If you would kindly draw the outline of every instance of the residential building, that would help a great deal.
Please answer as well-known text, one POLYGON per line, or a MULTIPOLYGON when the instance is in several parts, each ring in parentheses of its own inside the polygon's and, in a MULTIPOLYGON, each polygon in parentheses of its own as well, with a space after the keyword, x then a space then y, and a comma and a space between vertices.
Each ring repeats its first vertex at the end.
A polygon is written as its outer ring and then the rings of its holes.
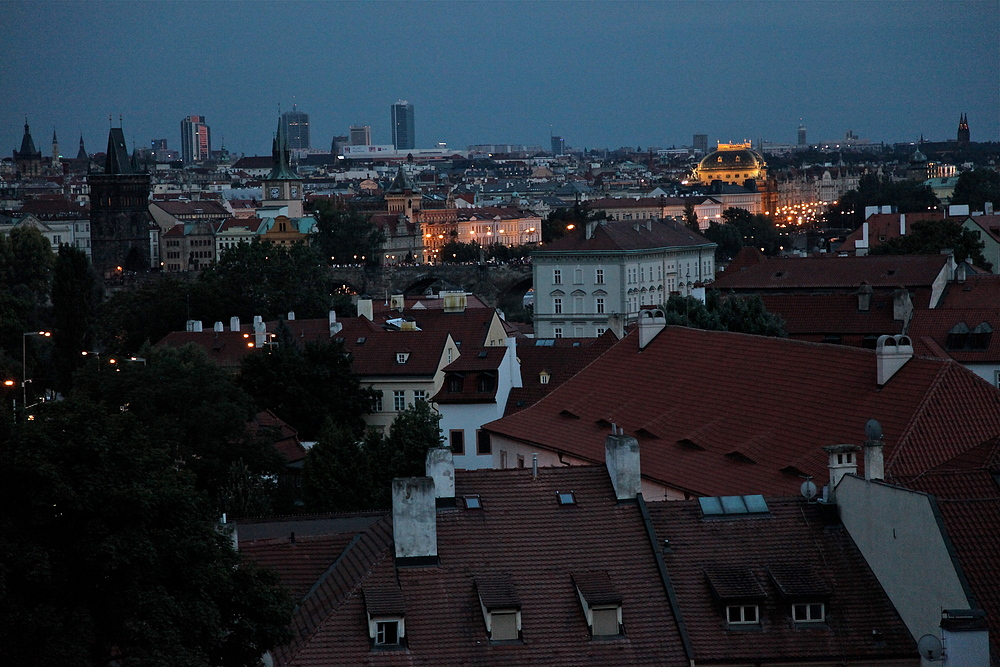
POLYGON ((560 136, 553 136, 550 138, 551 148, 551 152, 553 156, 561 156, 565 154, 565 140, 560 136))
POLYGON ((90 221, 85 218, 49 220, 40 219, 36 216, 31 214, 22 214, 9 218, 0 215, 0 235, 9 235, 14 228, 32 227, 38 230, 49 242, 53 253, 57 253, 61 244, 66 244, 77 248, 85 253, 89 258, 91 254, 90 221))
POLYGON ((665 303, 672 291, 690 295, 695 286, 715 280, 714 244, 677 221, 648 219, 642 221, 594 222, 532 252, 533 282, 535 292, 534 325, 538 338, 585 337, 599 336, 610 327, 612 316, 623 323, 634 322, 641 307, 665 303))
POLYGON ((602 213, 614 220, 643 220, 651 218, 675 218, 682 219, 688 204, 692 204, 701 230, 706 230, 711 222, 722 222, 723 202, 711 196, 696 195, 688 197, 674 197, 604 198, 590 200, 585 204, 588 210, 602 213))
POLYGON ((400 100, 391 106, 392 143, 396 151, 415 149, 415 136, 414 109, 413 105, 405 100, 400 100))
POLYGON ((704 155, 708 153, 708 134, 694 134, 693 137, 692 148, 696 151, 700 151, 704 155))
POLYGON ((307 150, 311 148, 310 141, 309 114, 297 110, 297 106, 293 104, 293 110, 282 113, 281 118, 281 122, 285 129, 288 147, 291 150, 307 150))
POLYGON ((180 124, 181 138, 181 152, 183 163, 187 165, 210 160, 211 146, 210 129, 204 116, 192 115, 182 119, 180 124))

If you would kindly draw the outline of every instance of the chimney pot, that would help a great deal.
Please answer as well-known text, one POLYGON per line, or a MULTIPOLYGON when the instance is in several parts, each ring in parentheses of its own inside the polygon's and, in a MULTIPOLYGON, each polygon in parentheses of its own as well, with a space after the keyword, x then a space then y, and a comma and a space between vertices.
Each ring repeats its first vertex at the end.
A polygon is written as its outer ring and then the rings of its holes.
POLYGON ((848 474, 857 474, 857 453, 861 448, 856 445, 848 444, 829 445, 823 448, 828 454, 829 458, 828 468, 829 472, 829 484, 827 494, 827 503, 836 504, 836 489, 843 477, 848 474))
POLYGON ((240 331, 241 326, 240 322, 240 318, 236 316, 230 317, 230 330, 234 332, 240 331))
POLYGON ((639 334, 639 350, 643 349, 666 327, 666 318, 664 312, 660 309, 648 309, 640 311, 638 324, 639 334))
POLYGON ((217 321, 214 325, 214 331, 217 332, 223 332, 224 330, 224 326, 222 322, 221 321, 217 321))

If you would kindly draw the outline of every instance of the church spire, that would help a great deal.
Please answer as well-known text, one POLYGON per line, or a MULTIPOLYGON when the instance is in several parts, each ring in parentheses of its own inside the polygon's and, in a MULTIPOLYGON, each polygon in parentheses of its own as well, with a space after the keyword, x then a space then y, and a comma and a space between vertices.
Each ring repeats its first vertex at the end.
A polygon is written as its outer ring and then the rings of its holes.
POLYGON ((967 145, 970 141, 970 133, 967 118, 967 116, 964 112, 960 117, 960 121, 957 136, 957 142, 961 145, 967 145))
POLYGON ((90 159, 88 155, 85 148, 83 136, 81 132, 79 143, 79 150, 76 159, 85 161, 90 159))
POLYGON ((290 151, 288 147, 287 134, 284 125, 279 117, 277 132, 273 140, 272 147, 272 169, 266 180, 300 180, 300 178, 290 166, 290 151))

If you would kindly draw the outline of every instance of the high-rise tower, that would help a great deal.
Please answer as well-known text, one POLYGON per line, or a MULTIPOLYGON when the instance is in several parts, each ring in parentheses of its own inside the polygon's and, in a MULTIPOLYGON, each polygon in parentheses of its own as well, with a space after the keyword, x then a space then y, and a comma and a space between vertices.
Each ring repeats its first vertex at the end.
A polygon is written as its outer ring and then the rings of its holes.
POLYGON ((211 150, 210 129, 204 116, 192 115, 181 120, 181 147, 182 159, 184 164, 207 161, 210 157, 211 150))
POLYGON ((350 136, 349 145, 356 146, 364 146, 371 145, 371 127, 367 125, 361 125, 357 126, 350 126, 349 135, 350 136))
POLYGON ((800 148, 804 148, 807 146, 807 142, 806 127, 801 123, 798 128, 798 145, 800 148))
POLYGON ((960 122, 957 134, 957 141, 959 145, 967 145, 970 141, 970 132, 966 114, 963 113, 960 118, 960 122))
POLYGON ((303 112, 299 112, 296 105, 293 105, 293 110, 283 113, 281 117, 281 122, 285 126, 288 142, 288 148, 291 150, 310 149, 309 115, 303 112))
POLYGON ((150 186, 150 176, 139 169, 137 164, 130 160, 122 129, 110 128, 104 173, 89 175, 91 210, 90 218, 91 226, 92 262, 99 275, 110 277, 120 272, 144 272, 150 269, 150 228, 152 218, 148 210, 150 186))
POLYGON ((397 151, 415 149, 414 106, 405 100, 400 100, 391 106, 391 116, 392 138, 393 144, 397 151))

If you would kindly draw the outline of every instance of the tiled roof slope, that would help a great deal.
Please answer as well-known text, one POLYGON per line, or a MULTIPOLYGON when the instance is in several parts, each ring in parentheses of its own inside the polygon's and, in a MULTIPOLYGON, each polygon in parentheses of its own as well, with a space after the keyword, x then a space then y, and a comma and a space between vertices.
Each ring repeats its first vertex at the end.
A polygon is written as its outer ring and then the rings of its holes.
POLYGON ((1000 665, 1000 589, 1000 486, 1000 439, 995 438, 921 475, 903 480, 905 486, 934 495, 948 534, 967 580, 976 605, 985 611, 991 639, 991 660, 993 665, 1000 665))
MULTIPOLYGON (((618 503, 604 467, 543 468, 534 480, 529 469, 468 471, 456 474, 456 495, 480 494, 483 510, 442 510, 437 513, 438 567, 393 568, 391 558, 381 559, 377 554, 351 568, 350 593, 339 597, 349 586, 320 588, 314 609, 326 611, 310 620, 315 634, 280 654, 276 664, 293 666, 360 665, 544 665, 549 666, 614 665, 688 665, 637 504, 618 503), (573 582, 573 575, 604 570, 622 598, 624 638, 592 640, 573 582), (392 585, 398 581, 405 603, 406 649, 373 651, 370 647, 361 586, 392 585), (491 643, 487 634, 475 582, 479 579, 496 581, 509 577, 521 609, 523 642, 491 643), (573 490, 577 505, 559 506, 555 493, 573 490), (327 590, 338 600, 336 604, 323 602, 327 590)), ((340 577, 340 566, 327 578, 340 577)))
POLYGON ((989 308, 948 308, 916 311, 908 331, 918 353, 953 359, 963 364, 974 363, 993 363, 1000 362, 1000 306, 989 308), (988 335, 988 342, 984 349, 959 348, 949 347, 948 332, 960 323, 964 323, 971 330, 985 322, 990 326, 993 333, 988 335))
POLYGON ((1000 304, 1000 275, 984 274, 980 275, 970 275, 962 283, 956 282, 948 285, 938 307, 947 309, 976 308, 982 308, 995 307, 1000 304))
POLYGON ((804 662, 836 656, 840 659, 877 662, 893 658, 916 658, 916 644, 845 528, 820 507, 798 498, 766 498, 769 514, 704 519, 698 501, 661 501, 647 504, 658 540, 670 540, 662 554, 699 664, 767 664, 804 662), (725 603, 713 596, 705 571, 740 571, 766 595, 751 604, 759 604, 761 622, 750 630, 726 630, 725 603), (779 581, 788 593, 810 593, 795 601, 826 601, 826 623, 794 625, 791 618, 791 599, 783 596, 779 581), (882 645, 873 640, 874 629, 881 633, 882 645))
POLYGON ((742 493, 788 494, 798 489, 801 473, 827 480, 827 461, 821 445, 861 442, 865 421, 874 417, 882 423, 886 438, 886 472, 890 476, 920 473, 1000 433, 1000 392, 954 362, 913 357, 881 389, 877 384, 875 351, 742 334, 667 327, 641 352, 633 332, 571 379, 530 408, 485 425, 493 433, 592 462, 604 461, 604 438, 612 422, 638 437, 643 450, 643 476, 700 496, 742 493))
MULTIPOLYGON (((883 243, 882 239, 891 240, 900 237, 900 213, 892 214, 874 214, 865 219, 869 226, 868 241, 870 249, 883 243)), ((914 222, 929 220, 944 220, 944 214, 941 210, 921 213, 905 213, 905 220, 906 232, 910 233, 914 222)), ((838 250, 846 252, 855 252, 857 242, 863 239, 864 232, 863 225, 846 237, 838 250)))
POLYGON ((864 281, 874 288, 919 287, 932 285, 950 258, 943 255, 896 255, 890 256, 838 257, 834 256, 771 258, 762 263, 747 266, 741 270, 728 270, 717 278, 713 286, 718 289, 743 291, 825 289, 857 289, 864 281))
POLYGON ((670 220, 656 220, 650 219, 641 221, 609 221, 598 223, 590 239, 585 238, 585 228, 578 228, 568 235, 541 247, 532 254, 556 252, 623 251, 647 250, 676 247, 715 246, 712 242, 678 222, 670 220))
POLYGON ((844 334, 867 335, 902 334, 903 321, 893 320, 893 297, 891 293, 881 292, 871 295, 869 310, 860 311, 857 294, 834 293, 830 294, 775 294, 763 293, 761 297, 767 310, 780 316, 785 322, 785 330, 791 337, 821 342, 823 334, 844 334))

